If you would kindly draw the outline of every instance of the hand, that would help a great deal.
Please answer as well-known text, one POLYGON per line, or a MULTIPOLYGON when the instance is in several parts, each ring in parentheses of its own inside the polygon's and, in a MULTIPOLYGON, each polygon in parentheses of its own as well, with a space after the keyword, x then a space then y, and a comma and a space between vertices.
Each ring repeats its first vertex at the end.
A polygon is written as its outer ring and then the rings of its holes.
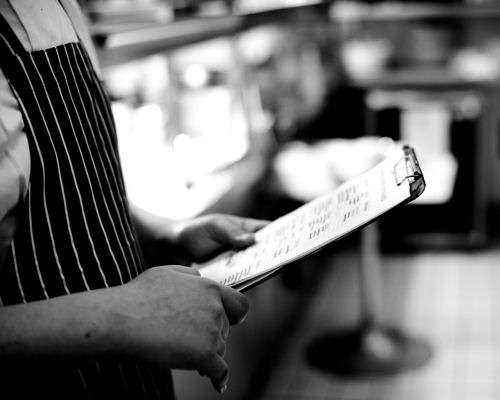
POLYGON ((179 249, 192 261, 201 261, 213 257, 218 253, 228 248, 234 248, 239 249, 247 247, 255 242, 254 233, 268 224, 268 221, 252 219, 220 214, 212 214, 203 216, 188 222, 179 230, 176 242, 179 249))
POLYGON ((223 358, 225 354, 229 325, 241 322, 248 310, 248 302, 244 296, 235 290, 199 276, 195 269, 178 266, 166 266, 151 268, 127 284, 109 290, 113 295, 106 303, 112 318, 114 337, 120 354, 141 359, 171 368, 194 369, 210 378, 214 387, 219 391, 227 385, 228 373, 228 366, 223 358))

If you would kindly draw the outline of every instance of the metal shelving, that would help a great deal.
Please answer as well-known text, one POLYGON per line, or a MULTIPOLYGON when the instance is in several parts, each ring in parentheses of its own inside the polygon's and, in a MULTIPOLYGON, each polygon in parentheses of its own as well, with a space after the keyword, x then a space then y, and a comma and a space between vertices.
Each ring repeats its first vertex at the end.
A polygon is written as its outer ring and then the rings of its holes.
POLYGON ((330 16, 333 22, 381 22, 402 21, 424 19, 463 18, 489 18, 500 17, 500 6, 496 5, 490 5, 476 6, 456 4, 441 5, 435 4, 401 3, 384 3, 372 5, 360 5, 356 3, 350 3, 346 2, 336 4, 331 9, 330 16))
POLYGON ((100 61, 103 67, 111 66, 143 57, 199 41, 230 34, 237 32, 241 25, 241 18, 233 16, 225 17, 212 17, 187 19, 164 24, 155 23, 150 25, 122 27, 104 26, 93 26, 93 35, 97 42, 100 61))
POLYGON ((102 24, 96 23, 91 25, 91 33, 96 43, 101 64, 104 68, 164 51, 170 50, 193 43, 222 36, 231 35, 246 29, 292 17, 297 12, 301 12, 307 9, 314 10, 326 7, 325 1, 308 1, 306 5, 267 10, 245 14, 234 14, 221 16, 199 17, 186 18, 165 23, 150 23, 102 24))

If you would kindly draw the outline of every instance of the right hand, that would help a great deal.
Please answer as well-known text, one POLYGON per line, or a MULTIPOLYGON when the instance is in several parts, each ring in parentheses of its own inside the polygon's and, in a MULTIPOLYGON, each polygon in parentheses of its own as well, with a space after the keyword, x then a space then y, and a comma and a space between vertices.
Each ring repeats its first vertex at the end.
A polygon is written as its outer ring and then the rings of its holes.
POLYGON ((111 319, 113 336, 119 352, 123 355, 144 360, 170 368, 193 369, 210 378, 214 387, 219 390, 227 384, 229 370, 224 358, 229 325, 241 322, 248 311, 248 301, 243 295, 235 290, 199 276, 199 272, 191 268, 179 266, 164 266, 149 269, 127 284, 111 289, 113 295, 108 304, 111 319))

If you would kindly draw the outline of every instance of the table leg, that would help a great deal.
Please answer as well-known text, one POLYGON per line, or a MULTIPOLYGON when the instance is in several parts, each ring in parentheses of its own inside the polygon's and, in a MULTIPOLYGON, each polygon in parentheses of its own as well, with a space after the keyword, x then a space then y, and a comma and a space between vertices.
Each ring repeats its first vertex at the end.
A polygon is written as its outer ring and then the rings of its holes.
POLYGON ((364 228, 361 232, 361 243, 359 269, 361 316, 358 326, 340 331, 335 331, 326 333, 314 340, 307 350, 307 359, 312 366, 340 375, 357 376, 383 375, 396 373, 421 366, 430 359, 432 352, 430 346, 423 341, 411 337, 397 328, 382 323, 380 318, 382 293, 381 274, 381 259, 379 250, 378 231, 377 223, 372 223, 364 228))

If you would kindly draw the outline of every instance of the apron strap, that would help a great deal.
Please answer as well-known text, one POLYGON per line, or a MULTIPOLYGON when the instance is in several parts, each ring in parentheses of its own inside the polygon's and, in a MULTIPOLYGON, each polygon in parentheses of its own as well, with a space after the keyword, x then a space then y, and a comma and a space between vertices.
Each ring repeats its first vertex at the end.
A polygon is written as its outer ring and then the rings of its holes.
POLYGON ((4 17, 0 13, 0 65, 2 68, 7 64, 10 57, 14 57, 18 54, 27 53, 24 47, 19 39, 4 17))

